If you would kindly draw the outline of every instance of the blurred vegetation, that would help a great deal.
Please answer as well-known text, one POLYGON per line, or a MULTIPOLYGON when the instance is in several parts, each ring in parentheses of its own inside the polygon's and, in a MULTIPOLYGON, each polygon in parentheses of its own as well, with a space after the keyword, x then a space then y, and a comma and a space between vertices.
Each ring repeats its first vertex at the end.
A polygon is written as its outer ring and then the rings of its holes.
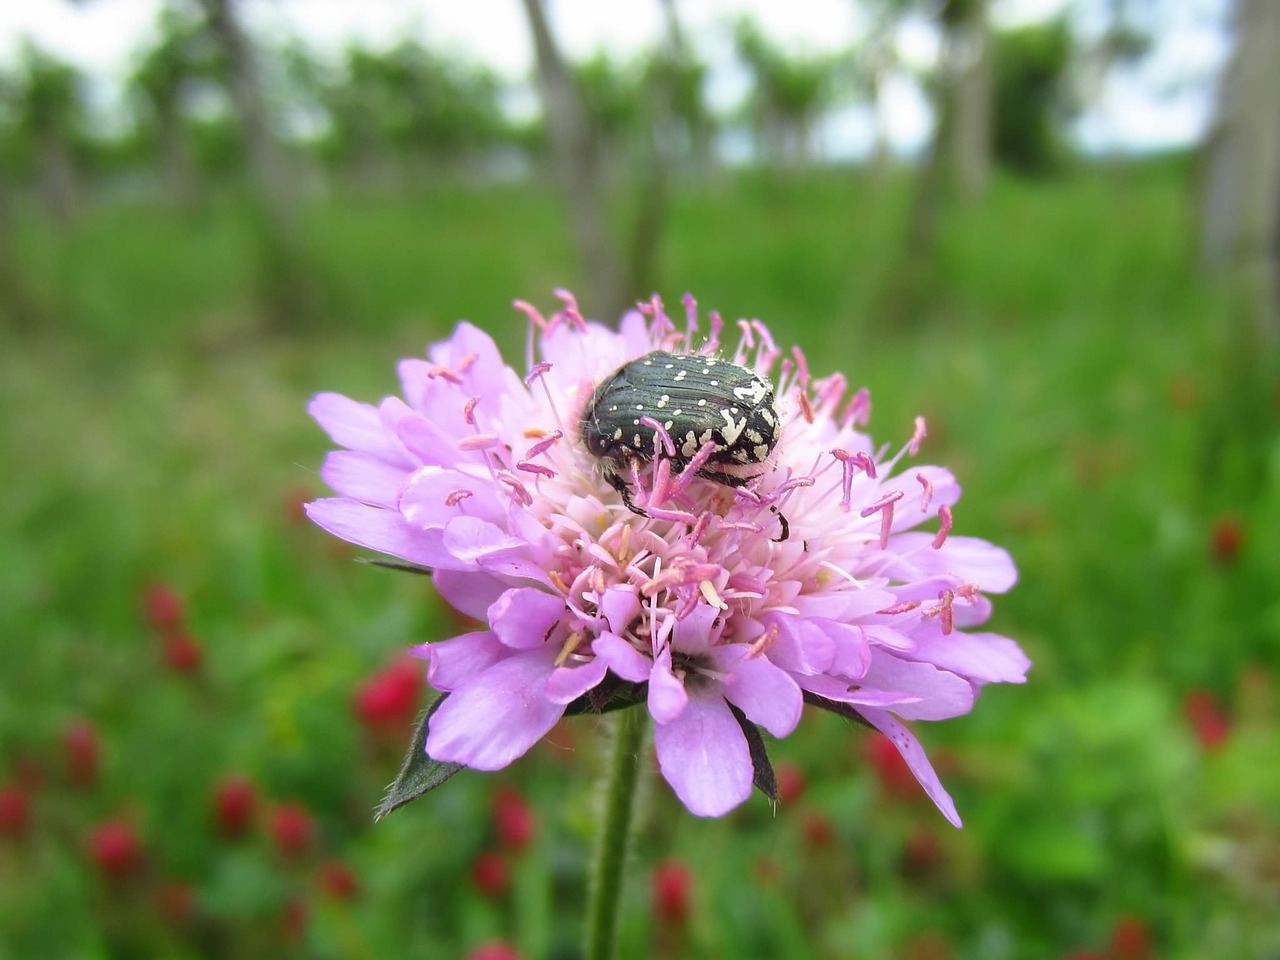
MULTIPOLYGON (((373 827, 370 815, 427 692, 401 651, 467 629, 420 579, 352 562, 357 553, 304 522, 299 504, 324 492, 316 472, 330 443, 304 412, 321 389, 372 401, 397 389, 394 365, 467 318, 491 331, 510 359, 522 357, 525 330, 509 301, 549 303, 554 286, 583 286, 565 213, 544 171, 548 141, 539 120, 510 122, 493 75, 413 42, 324 62, 298 47, 264 60, 276 125, 298 192, 298 242, 314 293, 307 325, 270 324, 258 198, 246 186, 244 127, 233 118, 224 59, 191 8, 174 8, 134 77, 136 122, 112 139, 90 122, 79 79, 33 49, 0 83, 0 328, 0 458, 12 479, 0 504, 0 937, 0 956, 462 956, 488 940, 511 942, 524 958, 577 957, 602 730, 587 719, 568 723, 506 772, 470 774, 373 827), (68 156, 60 187, 47 157, 68 156)), ((654 774, 647 777, 621 935, 623 957, 1131 958, 1271 957, 1280 952, 1280 784, 1276 689, 1280 636, 1280 396, 1275 354, 1257 347, 1247 300, 1197 275, 1194 157, 1092 166, 1068 155, 1056 124, 1060 39, 1021 34, 1000 41, 1024 53, 997 59, 996 158, 1009 161, 980 203, 941 203, 916 297, 895 299, 920 184, 914 169, 832 167, 777 154, 778 163, 728 170, 705 151, 721 118, 699 107, 697 58, 577 65, 584 99, 631 172, 610 182, 609 226, 621 242, 653 157, 669 163, 652 281, 670 303, 687 289, 729 318, 758 316, 807 352, 816 373, 838 368, 873 394, 872 434, 888 444, 906 439, 916 413, 930 422, 924 456, 954 468, 965 490, 955 529, 1008 547, 1022 574, 991 626, 1020 640, 1035 664, 1026 688, 990 688, 971 717, 918 728, 967 822, 954 832, 864 730, 822 713, 773 748, 784 796, 777 812, 758 797, 720 822, 691 819, 654 774), (632 123, 666 123, 678 148, 663 158, 632 123), (1000 107, 1031 76, 1045 97, 1000 107)), ((912 6, 883 3, 888 21, 912 6)))

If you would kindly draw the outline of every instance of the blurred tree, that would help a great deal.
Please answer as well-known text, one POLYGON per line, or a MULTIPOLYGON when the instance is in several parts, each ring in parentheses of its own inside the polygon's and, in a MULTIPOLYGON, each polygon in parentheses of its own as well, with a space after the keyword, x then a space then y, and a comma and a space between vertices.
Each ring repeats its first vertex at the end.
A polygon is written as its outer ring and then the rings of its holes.
POLYGON ((624 63, 615 60, 602 50, 586 60, 569 66, 586 112, 588 134, 607 180, 610 173, 626 171, 635 157, 638 146, 645 139, 650 120, 646 87, 647 75, 639 62, 624 63))
POLYGON ((829 104, 835 85, 837 61, 833 58, 791 58, 772 45, 753 21, 743 18, 735 27, 735 39, 738 53, 752 74, 753 86, 748 108, 755 128, 758 153, 762 159, 775 165, 805 166, 811 161, 813 152, 812 131, 822 109, 829 104))
POLYGON ((561 187, 569 207, 573 236, 586 270, 590 311, 600 316, 615 316, 622 310, 628 299, 622 285, 619 259, 606 228, 604 194, 599 155, 593 144, 589 117, 581 91, 575 85, 550 29, 541 0, 523 0, 534 42, 539 86, 548 123, 561 187))
POLYGON ((655 92, 661 104, 661 115, 657 118, 659 142, 666 145, 674 160, 680 152, 687 156, 692 168, 705 175, 715 167, 714 144, 716 123, 703 95, 708 66, 697 58, 682 29, 675 0, 661 0, 664 12, 665 40, 653 53, 646 68, 646 88, 655 92))
POLYGON ((1220 87, 1216 120, 1205 150, 1206 161, 1202 220, 1204 260, 1211 269, 1231 268, 1239 273, 1248 289, 1259 338, 1273 346, 1280 340, 1280 86, 1277 82, 1277 65, 1280 61, 1280 5, 1272 0, 1237 0, 1234 9, 1234 52, 1220 87))
POLYGON ((946 166, 946 176, 962 197, 979 197, 985 192, 990 178, 994 81, 993 46, 987 12, 987 0, 943 0, 938 16, 943 36, 936 143, 939 160, 946 166))
POLYGON ((55 221, 64 226, 70 224, 76 215, 81 195, 78 170, 73 146, 83 132, 85 120, 81 75, 73 67, 42 51, 28 40, 22 46, 15 99, 19 128, 34 150, 40 187, 45 204, 55 221))
POLYGON ((855 0, 855 8, 869 18, 869 27, 864 37, 852 52, 853 79, 857 92, 872 106, 874 121, 874 135, 870 165, 874 175, 881 176, 888 170, 891 158, 887 126, 887 108, 884 102, 884 90, 889 77, 902 64, 895 44, 897 31, 904 17, 920 6, 920 0, 855 0))
POLYGON ((1071 44, 1065 20, 1057 18, 1044 23, 1000 32, 996 36, 995 134, 994 145, 996 160, 1004 167, 1027 174, 1042 174, 1050 172, 1061 163, 1065 147, 1060 134, 1060 125, 1072 108, 1065 87, 1071 44))
POLYGON ((200 189, 187 115, 195 87, 220 72, 216 63, 216 54, 204 20, 190 8, 178 4, 161 7, 156 24, 158 35, 154 44, 143 52, 129 79, 129 86, 135 97, 144 137, 154 142, 159 156, 165 185, 172 199, 180 208, 191 211, 199 205, 200 189))
POLYGON ((240 25, 235 0, 200 0, 226 69, 226 78, 244 139, 250 171, 262 217, 263 274, 269 324, 279 330, 304 328, 313 317, 315 309, 303 260, 293 179, 287 173, 282 151, 269 115, 260 70, 251 42, 240 25))

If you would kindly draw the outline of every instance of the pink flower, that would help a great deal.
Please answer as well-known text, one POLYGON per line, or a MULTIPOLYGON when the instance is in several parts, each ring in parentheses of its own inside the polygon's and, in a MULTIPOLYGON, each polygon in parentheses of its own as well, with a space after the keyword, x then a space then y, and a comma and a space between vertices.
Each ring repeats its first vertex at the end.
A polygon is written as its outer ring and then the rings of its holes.
MULTIPOLYGON (((698 336, 696 305, 686 296, 687 326, 679 331, 657 299, 624 317, 618 333, 584 319, 570 295, 561 293, 565 307, 548 317, 521 303, 531 325, 525 374, 506 366, 488 335, 466 323, 422 358, 400 363, 403 396, 369 406, 332 393, 316 396, 309 410, 343 449, 328 455, 322 475, 339 496, 309 503, 308 516, 335 536, 430 570, 441 596, 485 627, 420 649, 432 685, 447 694, 430 718, 425 750, 435 760, 495 771, 519 758, 566 714, 647 702, 661 772, 690 811, 719 816, 746 800, 754 782, 773 797, 777 789, 758 728, 782 738, 796 728, 805 701, 863 721, 885 732, 944 815, 959 824, 953 805, 904 720, 938 720, 967 713, 987 682, 1023 682, 1029 662, 1012 640, 974 631, 991 613, 986 594, 1009 589, 1017 576, 1008 554, 982 540, 950 535, 960 486, 940 466, 903 467, 925 436, 924 420, 896 454, 861 432, 871 409, 865 389, 845 401, 846 381, 839 373, 815 379, 798 347, 785 356, 762 323, 739 321, 736 347, 720 342, 725 325, 713 312, 706 337, 698 336), (623 482, 638 512, 627 508, 618 483, 584 445, 580 423, 593 390, 621 367, 656 350, 738 364, 772 381, 780 439, 741 487, 700 474, 716 447, 690 434, 677 449, 664 424, 646 417, 635 429, 653 438, 654 462, 631 461, 623 482)), ((743 433, 726 409, 729 432, 743 433)))

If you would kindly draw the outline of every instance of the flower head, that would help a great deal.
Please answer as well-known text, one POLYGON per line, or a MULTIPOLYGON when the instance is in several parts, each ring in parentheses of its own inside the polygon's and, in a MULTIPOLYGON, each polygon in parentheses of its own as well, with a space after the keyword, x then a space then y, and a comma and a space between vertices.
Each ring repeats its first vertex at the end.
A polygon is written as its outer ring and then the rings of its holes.
POLYGON ((489 336, 465 322, 421 359, 404 360, 398 367, 404 395, 372 406, 329 393, 315 397, 309 410, 343 449, 329 454, 322 475, 339 496, 308 504, 309 517, 336 536, 430 570, 444 599, 486 627, 420 649, 432 685, 448 694, 431 716, 425 749, 433 759, 493 771, 521 756, 566 713, 644 701, 654 721, 660 771, 695 815, 719 816, 746 800, 754 782, 776 793, 758 726, 781 738, 796 728, 805 701, 855 717, 886 733, 947 818, 959 818, 914 736, 899 719, 941 719, 967 713, 985 682, 1022 682, 1029 663, 1013 641, 990 633, 965 633, 991 614, 984 593, 1006 591, 1016 579, 1009 555, 982 540, 951 535, 959 485, 941 466, 902 467, 926 436, 923 418, 899 451, 876 446, 862 430, 871 410, 865 389, 846 399, 847 381, 838 373, 816 379, 798 347, 785 355, 760 321, 739 321, 732 344, 714 311, 702 336, 695 303, 685 297, 686 323, 678 328, 657 298, 625 316, 617 332, 584 319, 570 294, 560 293, 565 305, 549 317, 520 302, 531 331, 524 373, 505 364, 489 336), (750 433, 736 406, 715 409, 727 421, 713 433, 671 437, 676 410, 657 409, 690 393, 673 389, 650 412, 638 411, 627 448, 654 454, 604 462, 584 444, 583 415, 598 387, 623 367, 656 351, 706 358, 705 385, 716 385, 715 363, 737 378, 746 404, 761 399, 757 378, 773 387, 769 442, 739 458, 752 469, 736 471, 725 447, 750 433))

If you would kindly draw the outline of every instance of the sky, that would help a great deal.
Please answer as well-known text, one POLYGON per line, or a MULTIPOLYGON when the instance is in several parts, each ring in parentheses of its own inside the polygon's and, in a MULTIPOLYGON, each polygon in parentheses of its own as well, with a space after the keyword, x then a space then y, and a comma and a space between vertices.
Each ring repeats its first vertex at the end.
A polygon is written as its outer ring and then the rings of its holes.
MULTIPOLYGON (((1172 0, 1165 5, 1159 44, 1141 68, 1114 72, 1097 92, 1095 104, 1075 125, 1074 137, 1084 148, 1097 152, 1131 152, 1189 145, 1202 137, 1212 116, 1215 80, 1229 52, 1229 37, 1223 25, 1226 0, 1172 0)), ((386 48, 409 34, 486 63, 514 82, 530 75, 533 53, 520 0, 240 0, 254 36, 273 43, 296 37, 321 55, 335 55, 351 42, 386 48)), ((12 65, 25 37, 77 65, 92 77, 95 102, 108 114, 120 103, 122 85, 137 51, 150 40, 160 0, 0 0, 0 73, 12 65)), ((866 29, 855 0, 677 0, 682 24, 697 52, 712 66, 707 94, 714 108, 730 109, 746 92, 748 78, 732 56, 730 24, 743 13, 752 16, 774 41, 793 53, 824 53, 849 48, 866 29)), ((659 0, 546 0, 555 34, 571 58, 587 57, 599 49, 624 57, 652 44, 663 32, 659 0)), ((911 154, 927 141, 932 121, 928 103, 915 80, 904 74, 889 83, 880 113, 896 150, 911 154)), ((867 107, 847 107, 827 118, 818 134, 821 150, 831 158, 857 156, 869 150, 874 118, 867 107)), ((909 21, 898 37, 899 56, 914 66, 927 66, 938 54, 937 32, 925 20, 909 21)), ((1029 23, 1062 12, 1069 0, 994 0, 993 14, 998 25, 1029 23)), ((1076 0, 1074 21, 1085 33, 1097 26, 1088 16, 1103 0, 1076 0)), ((516 111, 534 108, 516 98, 516 111)))

